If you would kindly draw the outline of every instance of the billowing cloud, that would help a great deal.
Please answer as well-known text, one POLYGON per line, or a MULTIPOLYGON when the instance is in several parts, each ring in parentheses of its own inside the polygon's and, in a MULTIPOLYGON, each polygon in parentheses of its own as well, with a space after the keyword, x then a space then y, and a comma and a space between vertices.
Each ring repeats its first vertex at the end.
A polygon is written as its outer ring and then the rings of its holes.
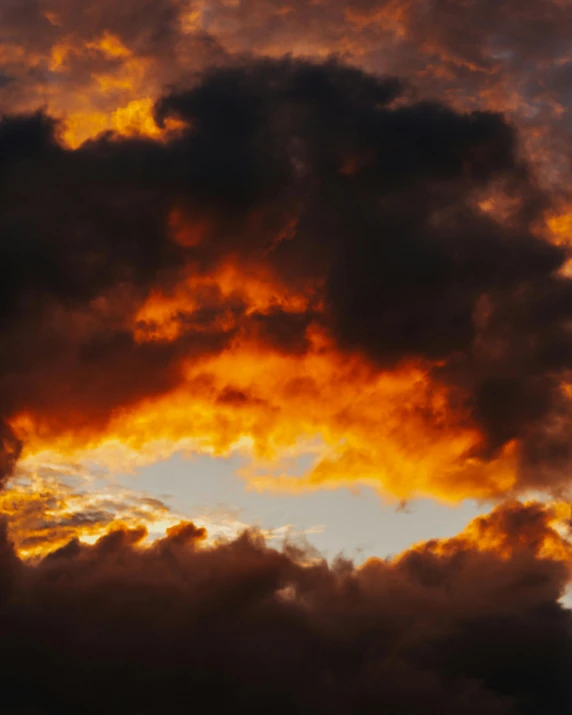
POLYGON ((424 711, 455 715, 563 715, 569 711, 572 652, 570 613, 561 603, 570 579, 570 429, 572 421, 572 297, 569 92, 571 8, 561 1, 423 0, 161 0, 73 3, 63 0, 0 0, 0 509, 7 523, 0 537, 0 710, 10 715, 149 714, 208 705, 211 711, 371 713, 424 711), (315 551, 289 543, 277 551, 235 517, 202 514, 186 523, 163 502, 142 494, 70 481, 61 463, 134 466, 177 450, 215 454, 242 451, 251 457, 242 473, 253 488, 298 491, 366 483, 395 498, 507 499, 455 538, 422 543, 387 561, 325 563, 315 551), (560 498, 551 505, 509 500, 532 490, 560 498), (291 474, 291 458, 301 458, 305 470, 291 474))
POLYGON ((422 492, 443 497, 488 496, 526 487, 565 488, 569 454, 570 278, 566 276, 567 246, 547 239, 546 219, 555 210, 518 151, 517 133, 500 114, 480 111, 463 113, 439 103, 410 99, 400 80, 370 74, 332 60, 322 63, 284 59, 245 61, 205 72, 190 89, 173 91, 156 104, 157 127, 176 126, 159 139, 105 136, 73 150, 57 142, 58 125, 43 113, 5 118, 0 128, 2 152, 2 368, 0 394, 6 435, 42 446, 57 439, 80 443, 115 434, 137 443, 163 438, 189 438, 216 452, 249 441, 261 457, 303 440, 319 439, 330 445, 308 480, 316 486, 334 479, 371 478, 399 498, 422 492), (146 434, 145 421, 164 414, 165 402, 182 406, 186 424, 164 420, 146 434))
POLYGON ((567 711, 572 653, 569 613, 558 602, 570 574, 565 559, 571 548, 558 529, 558 508, 512 503, 477 521, 457 538, 420 545, 390 561, 371 560, 359 569, 342 560, 330 567, 313 553, 287 546, 283 551, 269 549, 255 532, 212 546, 204 546, 205 531, 188 522, 170 528, 166 537, 145 548, 141 546, 144 530, 114 530, 91 546, 72 541, 34 566, 21 563, 3 533, 1 564, 0 619, 4 645, 1 656, 2 710, 8 713, 39 712, 47 715, 64 712, 155 713, 206 702, 215 714, 236 706, 255 711, 308 712, 320 709, 341 713, 373 712, 389 708, 412 714, 429 708, 442 713, 520 713, 558 715, 567 711))
POLYGON ((567 81, 570 71, 568 40, 572 17, 568 4, 556 0, 496 3, 484 0, 460 4, 447 0, 428 3, 423 0, 332 0, 311 4, 300 0, 240 0, 148 0, 144 4, 127 1, 120 7, 104 0, 89 6, 56 0, 12 2, 5 0, 0 4, 0 19, 3 29, 0 47, 0 105, 20 111, 48 105, 53 113, 66 118, 68 140, 75 144, 105 129, 156 133, 149 109, 165 87, 204 67, 222 63, 235 54, 279 57, 285 54, 323 59, 333 53, 365 69, 411 76, 422 95, 444 97, 462 107, 486 107, 507 111, 528 130, 524 140, 541 161, 547 174, 562 178, 561 169, 570 167, 566 138, 568 106, 567 81))

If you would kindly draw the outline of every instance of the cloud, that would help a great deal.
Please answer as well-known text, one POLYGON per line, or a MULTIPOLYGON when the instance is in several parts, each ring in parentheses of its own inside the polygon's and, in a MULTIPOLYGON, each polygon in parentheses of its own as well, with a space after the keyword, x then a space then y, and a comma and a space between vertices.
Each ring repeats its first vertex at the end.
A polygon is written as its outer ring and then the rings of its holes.
POLYGON ((184 72, 189 72, 225 54, 215 40, 199 30, 190 32, 183 28, 183 10, 188 3, 171 0, 151 0, 143 7, 137 2, 122 5, 121 10, 111 2, 100 2, 90 8, 53 0, 42 4, 25 0, 17 5, 7 1, 0 4, 0 18, 4 31, 0 49, 0 67, 3 75, 10 77, 10 84, 0 85, 0 107, 11 112, 26 112, 48 107, 51 114, 63 120, 62 135, 68 145, 77 146, 87 139, 108 130, 116 130, 128 134, 159 134, 151 116, 152 106, 162 87, 171 83, 184 72))
POLYGON ((78 476, 78 471, 73 470, 71 477, 60 470, 51 470, 49 474, 43 476, 39 473, 20 476, 0 493, 0 511, 9 527, 10 537, 21 558, 36 560, 74 540, 93 542, 111 529, 130 528, 165 529, 165 524, 174 525, 179 518, 163 501, 143 495, 115 488, 111 485, 100 486, 96 491, 86 483, 87 479, 78 476))
MULTIPOLYGON (((2 167, 5 189, 1 200, 3 333, 0 390, 4 421, 28 444, 68 439, 80 443, 121 432, 138 409, 148 412, 165 397, 188 394, 211 405, 212 423, 179 434, 220 452, 245 439, 254 441, 261 457, 302 439, 321 437, 339 453, 339 430, 344 422, 349 446, 334 463, 326 452, 309 483, 376 476, 382 488, 402 498, 418 492, 452 497, 487 496, 533 487, 558 491, 568 483, 570 402, 566 385, 570 363, 568 247, 550 241, 542 227, 553 206, 519 153, 516 130, 498 113, 457 111, 444 104, 408 98, 401 80, 370 74, 332 60, 320 63, 287 59, 239 62, 203 72, 191 89, 173 90, 156 105, 157 125, 175 121, 179 129, 160 138, 104 136, 72 151, 57 141, 58 124, 43 113, 5 118, 0 127, 0 141, 7 145, 2 167), (308 405, 308 425, 296 430, 301 392, 318 401, 317 382, 328 378, 305 372, 312 361, 331 362, 330 374, 348 373, 353 395, 387 384, 399 407, 378 406, 395 414, 387 424, 373 425, 370 408, 330 404, 317 419, 308 405), (408 487, 403 466, 408 445, 430 444, 441 434, 440 453, 408 487), (243 377, 247 362, 263 365, 267 358, 282 375, 259 374, 257 382, 243 377), (384 474, 374 442, 390 444, 388 474, 384 474), (236 366, 222 376, 220 366, 233 354, 236 366), (242 422, 247 408, 261 427, 242 422), (487 475, 488 464, 505 466, 487 475)), ((160 440, 179 428, 164 423, 151 437, 160 440)), ((141 444, 150 438, 136 429, 126 440, 141 444)))
MULTIPOLYGON (((183 517, 172 505, 172 500, 167 494, 160 499, 142 492, 118 486, 101 466, 96 472, 78 464, 57 463, 52 454, 46 463, 38 455, 19 464, 16 475, 0 493, 0 512, 7 525, 11 541, 19 557, 29 563, 36 563, 48 554, 73 542, 92 544, 110 531, 129 529, 146 531, 145 543, 150 544, 163 536, 166 530, 177 526, 183 517)), ((196 527, 208 533, 207 545, 211 545, 222 539, 233 539, 251 526, 240 519, 240 510, 227 510, 196 507, 193 520, 196 527)), ((288 524, 269 529, 259 529, 259 533, 271 544, 282 543, 286 538, 291 542, 323 531, 324 527, 317 525, 301 531, 288 524)))
POLYGON ((293 546, 280 551, 268 548, 260 536, 248 532, 234 540, 205 547, 203 530, 188 522, 168 530, 166 537, 142 548, 143 529, 112 531, 91 546, 71 542, 36 565, 20 563, 3 534, 1 555, 2 583, 0 614, 4 643, 1 674, 4 712, 87 713, 99 711, 152 713, 206 699, 213 712, 224 712, 231 704, 260 712, 269 708, 299 712, 321 708, 342 713, 397 708, 406 713, 417 713, 422 706, 446 713, 564 713, 567 706, 572 645, 569 634, 570 614, 557 602, 569 576, 568 565, 546 545, 570 549, 556 529, 557 514, 549 506, 513 503, 484 517, 457 538, 420 545, 389 562, 372 560, 358 570, 343 560, 331 566, 293 546))
POLYGON ((570 9, 561 2, 369 0, 197 2, 165 0, 83 3, 0 0, 0 483, 0 507, 10 526, 0 539, 0 687, 4 713, 154 713, 208 702, 211 710, 371 712, 556 715, 569 710, 570 614, 559 602, 569 580, 569 505, 506 502, 453 539, 429 541, 385 562, 325 564, 314 551, 289 543, 279 552, 253 531, 235 539, 240 520, 209 515, 181 525, 164 504, 140 495, 66 485, 60 474, 24 481, 21 472, 42 456, 131 466, 183 449, 218 455, 241 450, 252 458, 243 473, 254 488, 300 491, 367 483, 401 500, 418 494, 446 500, 501 498, 533 489, 560 495, 569 491, 571 402, 570 153, 569 139, 570 9), (292 454, 311 464, 301 477, 288 473, 292 454))

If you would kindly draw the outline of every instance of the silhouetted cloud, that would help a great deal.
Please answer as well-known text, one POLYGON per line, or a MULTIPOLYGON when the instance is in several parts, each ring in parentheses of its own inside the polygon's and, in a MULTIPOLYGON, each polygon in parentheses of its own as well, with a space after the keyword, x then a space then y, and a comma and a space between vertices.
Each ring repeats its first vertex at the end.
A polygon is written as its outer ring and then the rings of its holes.
POLYGON ((59 430, 103 429, 113 411, 174 389, 183 382, 185 366, 205 356, 220 354, 242 340, 263 349, 303 354, 309 350, 308 330, 313 326, 331 336, 341 353, 357 353, 381 372, 413 363, 428 371, 432 382, 446 391, 454 420, 471 424, 482 434, 471 455, 490 460, 513 443, 517 445, 520 484, 556 488, 566 483, 570 402, 564 385, 572 356, 569 332, 571 280, 561 272, 569 253, 566 247, 549 242, 537 229, 551 204, 519 156, 515 132, 499 113, 460 113, 442 104, 406 100, 400 80, 375 76, 331 60, 322 64, 287 59, 240 62, 204 73, 192 89, 168 94, 156 107, 158 123, 177 122, 178 130, 160 139, 103 137, 70 151, 56 142, 57 124, 43 114, 3 119, 0 141, 6 144, 2 165, 2 371, 0 394, 5 421, 28 414, 59 430), (141 318, 141 309, 158 293, 168 298, 182 283, 215 275, 233 265, 238 275, 264 275, 277 296, 289 291, 305 297, 291 306, 275 296, 259 310, 250 295, 220 283, 195 287, 170 319, 173 334, 160 332, 165 316, 141 318), (491 196, 506 198, 508 214, 485 208, 491 196), (175 212, 182 226, 180 236, 172 229, 175 212))
POLYGON ((478 520, 456 539, 422 544, 389 562, 372 560, 358 570, 344 560, 330 566, 292 545, 281 552, 268 548, 254 532, 212 547, 200 546, 206 533, 189 522, 170 529, 165 538, 146 548, 139 547, 146 530, 113 531, 90 547, 73 541, 33 567, 20 562, 2 535, 0 617, 4 645, 1 657, 2 710, 11 713, 155 713, 192 707, 203 701, 214 714, 237 706, 251 711, 367 713, 388 709, 402 712, 558 714, 567 712, 572 651, 569 613, 558 602, 569 573, 556 548, 570 549, 552 526, 550 508, 514 503, 478 520))

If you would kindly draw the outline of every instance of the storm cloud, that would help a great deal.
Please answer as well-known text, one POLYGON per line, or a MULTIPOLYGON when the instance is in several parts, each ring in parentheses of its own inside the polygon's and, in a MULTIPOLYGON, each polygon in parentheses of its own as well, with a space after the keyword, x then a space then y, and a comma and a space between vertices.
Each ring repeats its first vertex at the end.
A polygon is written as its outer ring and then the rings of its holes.
POLYGON ((55 429, 103 428, 114 409, 175 388, 188 361, 219 352, 245 337, 273 350, 304 353, 311 324, 327 332, 341 353, 357 354, 382 373, 408 363, 419 365, 447 392, 449 402, 482 434, 474 453, 489 460, 510 443, 518 444, 520 484, 561 488, 570 459, 567 434, 570 406, 564 385, 571 360, 571 282, 562 272, 569 250, 548 241, 537 229, 551 204, 520 153, 517 132, 500 114, 480 111, 461 113, 441 103, 411 100, 401 80, 369 74, 332 60, 322 63, 284 59, 240 62, 205 72, 189 89, 174 90, 156 104, 158 126, 170 120, 179 128, 162 139, 124 138, 110 133, 70 151, 58 142, 58 124, 43 113, 5 118, 0 127, 2 186, 1 211, 2 367, 0 393, 4 422, 21 413, 35 415, 55 429), (207 276, 230 262, 245 271, 263 271, 279 288, 306 294, 306 304, 294 309, 275 304, 254 311, 240 294, 211 287, 197 293, 192 311, 179 313, 176 339, 139 340, 132 330, 141 306, 155 291, 171 292, 180 281, 207 276), (195 238, 178 240, 169 228, 174 210, 181 218, 195 238), (510 208, 504 214, 485 208, 492 197, 501 197, 510 208))
POLYGON ((474 523, 467 533, 443 542, 426 542, 390 561, 372 560, 359 569, 343 559, 331 566, 293 544, 280 551, 268 548, 256 533, 246 533, 234 541, 205 546, 205 531, 188 522, 172 528, 164 539, 142 548, 144 529, 112 531, 90 547, 73 541, 33 566, 20 562, 3 533, 1 556, 0 620, 4 646, 1 657, 2 711, 9 713, 150 713, 192 709, 201 701, 216 713, 242 706, 255 713, 267 711, 305 713, 321 709, 337 713, 371 713, 386 709, 402 712, 557 714, 567 712, 572 648, 570 614, 558 602, 569 573, 566 565, 543 548, 565 544, 550 525, 550 510, 537 504, 511 503, 474 523), (483 546, 473 540, 471 528, 490 544, 483 546))

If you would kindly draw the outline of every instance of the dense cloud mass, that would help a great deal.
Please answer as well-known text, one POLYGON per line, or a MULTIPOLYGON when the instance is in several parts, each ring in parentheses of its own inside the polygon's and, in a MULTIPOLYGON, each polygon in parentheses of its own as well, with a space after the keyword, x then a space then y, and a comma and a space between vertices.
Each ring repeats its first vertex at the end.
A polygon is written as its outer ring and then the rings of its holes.
POLYGON ((0 711, 9 715, 143 715, 194 710, 299 713, 435 715, 566 715, 571 708, 572 622, 563 601, 570 583, 570 504, 510 501, 531 491, 562 500, 570 493, 572 401, 572 226, 570 104, 572 5, 558 0, 121 0, 0 0, 0 695, 0 711), (91 469, 109 449, 110 458, 144 464, 177 451, 250 457, 244 476, 253 487, 297 491, 367 484, 400 501, 422 495, 455 502, 468 498, 503 502, 454 538, 424 542, 395 557, 357 566, 341 557, 329 564, 309 547, 270 548, 255 530, 227 542, 209 539, 204 528, 179 520, 160 497, 97 488, 91 469), (310 463, 302 475, 291 476, 287 460, 310 463))
POLYGON ((3 713, 140 713, 191 710, 201 701, 216 713, 243 706, 250 711, 364 713, 369 712, 555 715, 569 711, 572 647, 570 613, 557 603, 569 571, 557 554, 568 547, 550 524, 551 511, 536 504, 510 504, 477 521, 455 540, 425 543, 389 562, 372 560, 358 570, 344 560, 330 566, 293 545, 280 552, 267 548, 256 534, 246 534, 234 541, 203 547, 205 532, 189 522, 172 528, 164 539, 145 549, 139 546, 145 530, 113 531, 90 547, 72 541, 34 566, 21 563, 3 534, 1 553, 0 621, 3 637, 1 683, 3 713))
MULTIPOLYGON (((520 485, 560 487, 570 460, 568 429, 570 406, 564 384, 571 361, 571 282, 562 272, 569 250, 546 240, 538 228, 551 203, 520 156, 516 132, 500 114, 481 111, 462 113, 442 103, 410 100, 400 80, 373 75, 335 61, 321 63, 284 59, 241 62, 206 72, 190 89, 170 92, 155 107, 158 126, 176 126, 162 140, 103 136, 71 151, 57 142, 58 125, 45 114, 6 117, 0 126, 2 346, 0 400, 6 424, 20 414, 30 415, 53 430, 103 429, 113 411, 178 387, 189 362, 220 353, 241 340, 284 354, 306 354, 309 328, 320 329, 342 354, 359 354, 375 371, 390 371, 406 364, 419 365, 445 393, 458 422, 473 425, 481 434, 471 453, 489 460, 510 444, 517 444, 520 485), (178 306, 175 335, 138 336, 135 326, 152 332, 156 318, 140 320, 140 309, 153 294, 172 292, 182 281, 206 279, 230 263, 241 273, 264 274, 277 293, 290 291, 304 297, 294 307, 274 300, 259 309, 237 290, 224 292, 217 284, 195 288, 189 305, 178 306), (492 196, 504 200, 504 210, 490 208, 492 196), (184 228, 172 232, 174 213, 184 228)), ((5 472, 16 450, 7 425, 5 472)))

